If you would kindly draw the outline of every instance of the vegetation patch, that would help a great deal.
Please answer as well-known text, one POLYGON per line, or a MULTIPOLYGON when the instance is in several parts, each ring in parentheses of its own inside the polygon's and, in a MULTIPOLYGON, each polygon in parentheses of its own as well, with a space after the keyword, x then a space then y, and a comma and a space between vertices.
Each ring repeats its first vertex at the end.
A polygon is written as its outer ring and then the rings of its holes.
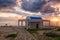
POLYGON ((37 31, 42 30, 53 30, 50 28, 42 28, 40 29, 28 29, 27 31, 31 33, 37 33, 37 31))
POLYGON ((46 36, 54 38, 55 37, 60 37, 60 35, 53 33, 49 32, 51 33, 45 33, 46 36))
POLYGON ((49 32, 51 33, 45 33, 45 36, 53 38, 55 40, 60 40, 60 35, 53 33, 49 32))
POLYGON ((53 40, 60 40, 60 37, 57 37, 53 40))
POLYGON ((60 28, 58 28, 57 31, 60 31, 60 28))
POLYGON ((16 38, 17 36, 17 34, 9 34, 5 37, 8 38, 16 38))
POLYGON ((42 30, 52 30, 54 28, 41 28, 43 29, 39 29, 42 30))
POLYGON ((37 33, 38 29, 28 29, 27 31, 31 33, 37 33))

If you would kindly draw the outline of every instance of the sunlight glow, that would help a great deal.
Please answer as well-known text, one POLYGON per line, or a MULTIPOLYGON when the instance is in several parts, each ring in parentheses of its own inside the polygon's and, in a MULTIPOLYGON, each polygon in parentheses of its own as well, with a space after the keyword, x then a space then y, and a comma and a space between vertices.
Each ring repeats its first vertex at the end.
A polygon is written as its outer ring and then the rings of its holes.
POLYGON ((27 16, 19 15, 14 13, 10 13, 0 12, 0 17, 7 17, 11 18, 15 19, 13 18, 18 19, 25 19, 26 17, 27 16))
POLYGON ((60 17, 60 14, 57 15, 60 17))
POLYGON ((55 18, 51 18, 50 21, 52 21, 56 22, 60 21, 59 18, 53 17, 55 18))
POLYGON ((8 13, 0 12, 0 17, 8 17, 13 16, 11 17, 19 16, 20 16, 20 15, 12 13, 8 13))

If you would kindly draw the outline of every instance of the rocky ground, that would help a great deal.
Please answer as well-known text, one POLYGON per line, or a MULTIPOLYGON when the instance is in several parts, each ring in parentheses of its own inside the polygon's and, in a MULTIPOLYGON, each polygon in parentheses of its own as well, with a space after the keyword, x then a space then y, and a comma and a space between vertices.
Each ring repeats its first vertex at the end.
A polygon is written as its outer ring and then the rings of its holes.
POLYGON ((37 29, 29 30, 27 31, 29 32, 38 40, 60 40, 60 27, 57 28, 54 28, 50 30, 49 28, 49 30, 43 29, 45 30, 41 29, 43 30, 40 29, 36 30, 37 29), (47 35, 47 36, 46 37, 46 35, 47 35))
POLYGON ((16 38, 12 40, 36 40, 30 33, 23 29, 18 28, 14 27, 0 27, 0 40, 11 40, 11 38, 7 38, 5 37, 9 34, 14 34, 18 33, 16 38))
POLYGON ((43 34, 46 32, 50 32, 52 30, 39 30, 34 33, 30 33, 38 40, 52 40, 52 38, 47 37, 43 34))
POLYGON ((43 34, 45 33, 52 32, 58 34, 60 34, 60 32, 55 30, 56 31, 52 30, 41 30, 35 31, 35 30, 32 32, 31 33, 27 30, 18 28, 19 27, 0 27, 0 40, 53 40, 51 37, 48 37, 43 34), (17 36, 13 39, 10 37, 11 38, 6 38, 7 34, 8 36, 10 34, 17 34, 17 36))

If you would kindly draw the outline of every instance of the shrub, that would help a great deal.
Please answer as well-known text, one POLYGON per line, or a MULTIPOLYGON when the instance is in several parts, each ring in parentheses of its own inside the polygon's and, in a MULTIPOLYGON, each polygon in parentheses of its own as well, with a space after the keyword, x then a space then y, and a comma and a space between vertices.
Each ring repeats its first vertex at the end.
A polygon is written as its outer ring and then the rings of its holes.
POLYGON ((29 31, 27 32, 33 33, 37 33, 37 30, 39 29, 30 29, 26 31, 29 31))
POLYGON ((9 34, 5 37, 8 38, 16 38, 17 36, 17 34, 9 34))
POLYGON ((57 31, 60 31, 60 28, 58 28, 57 31))
POLYGON ((56 37, 60 37, 60 35, 58 35, 54 33, 46 33, 45 35, 49 37, 55 38, 56 37))
POLYGON ((57 37, 53 40, 60 40, 60 37, 57 37))

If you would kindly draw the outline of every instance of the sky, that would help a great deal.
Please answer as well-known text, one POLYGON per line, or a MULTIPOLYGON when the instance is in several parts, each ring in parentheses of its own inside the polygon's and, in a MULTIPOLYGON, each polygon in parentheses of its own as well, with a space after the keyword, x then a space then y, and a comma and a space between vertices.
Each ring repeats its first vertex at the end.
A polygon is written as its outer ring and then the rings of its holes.
POLYGON ((47 15, 51 16, 54 12, 55 14, 56 10, 59 10, 60 12, 60 0, 0 0, 0 25, 2 23, 6 24, 6 22, 9 23, 11 23, 13 20, 13 24, 15 22, 16 23, 18 19, 21 19, 27 17, 25 16, 36 15, 43 16, 41 15, 49 16, 47 15))

